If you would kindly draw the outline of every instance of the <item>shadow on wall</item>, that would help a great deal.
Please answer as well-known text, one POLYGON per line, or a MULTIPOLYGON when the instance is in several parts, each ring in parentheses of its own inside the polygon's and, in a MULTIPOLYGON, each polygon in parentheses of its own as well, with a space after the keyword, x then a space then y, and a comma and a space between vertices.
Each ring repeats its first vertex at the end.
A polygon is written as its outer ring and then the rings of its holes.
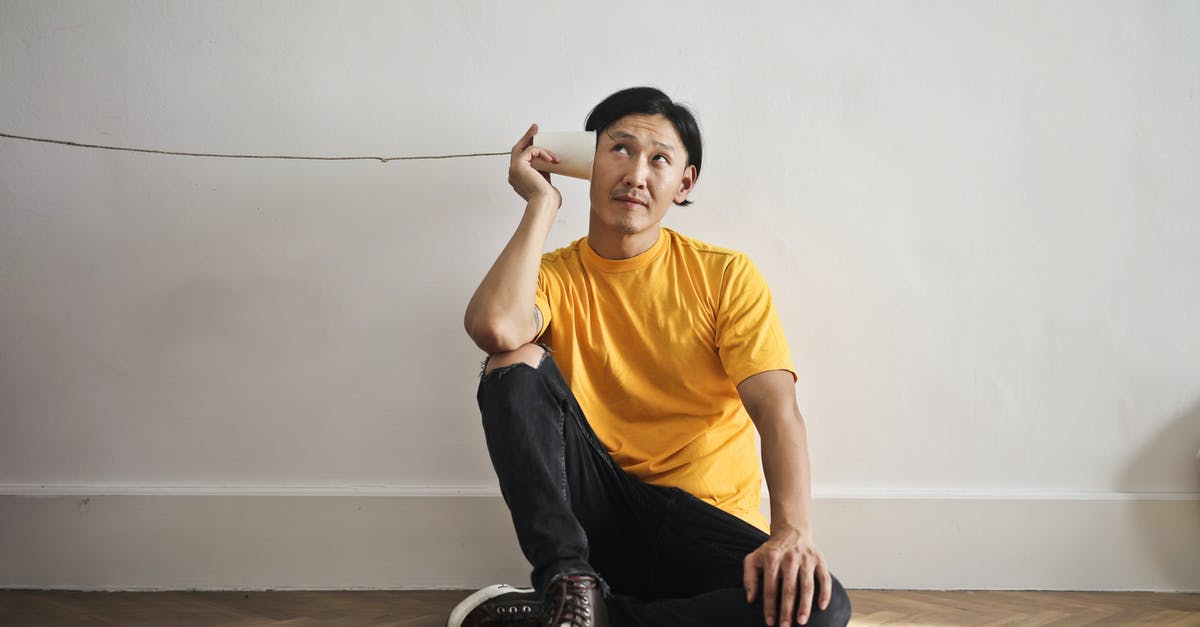
POLYGON ((1169 491, 1190 493, 1191 499, 1183 502, 1176 500, 1146 500, 1130 502, 1134 526, 1140 530, 1147 551, 1151 553, 1164 575, 1180 590, 1200 590, 1200 559, 1196 559, 1200 544, 1200 401, 1170 423, 1135 454, 1121 477, 1120 489, 1130 491, 1169 491), (1186 511, 1188 515, 1180 516, 1179 511, 1186 511))

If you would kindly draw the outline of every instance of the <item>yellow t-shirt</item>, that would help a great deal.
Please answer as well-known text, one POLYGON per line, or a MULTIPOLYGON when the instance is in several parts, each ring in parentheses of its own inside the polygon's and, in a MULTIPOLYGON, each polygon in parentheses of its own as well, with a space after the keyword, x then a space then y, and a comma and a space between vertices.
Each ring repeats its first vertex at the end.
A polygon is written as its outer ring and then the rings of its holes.
POLYGON ((678 487, 768 532, 768 524, 759 509, 762 473, 752 424, 735 387, 748 376, 779 368, 795 374, 784 334, 765 281, 746 255, 697 241, 665 228, 648 251, 626 260, 609 260, 596 255, 584 238, 542 257, 536 301, 544 322, 538 338, 552 348, 555 361, 598 437, 621 467, 648 484, 678 487))

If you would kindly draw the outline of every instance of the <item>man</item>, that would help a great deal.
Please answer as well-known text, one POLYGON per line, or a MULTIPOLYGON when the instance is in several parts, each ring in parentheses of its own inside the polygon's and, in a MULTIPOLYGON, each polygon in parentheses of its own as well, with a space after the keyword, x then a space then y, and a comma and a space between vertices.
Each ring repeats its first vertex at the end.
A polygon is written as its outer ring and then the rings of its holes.
POLYGON ((464 321, 468 334, 488 355, 478 392, 487 446, 523 552, 533 567, 531 591, 495 585, 469 596, 452 614, 448 625, 638 625, 655 627, 817 624, 844 625, 851 615, 848 597, 814 544, 810 516, 810 482, 805 429, 795 401, 795 376, 779 320, 761 275, 744 255, 697 241, 660 226, 671 204, 684 205, 699 175, 702 155, 699 129, 690 112, 654 88, 620 90, 600 103, 588 116, 586 128, 597 132, 588 236, 546 256, 541 253, 562 200, 549 175, 533 169, 533 160, 558 161, 552 152, 532 145, 536 124, 512 148, 508 182, 527 203, 520 225, 470 300, 464 321), (763 469, 771 496, 771 524, 758 511, 763 469), (761 467, 753 433, 756 426, 762 442, 761 467))

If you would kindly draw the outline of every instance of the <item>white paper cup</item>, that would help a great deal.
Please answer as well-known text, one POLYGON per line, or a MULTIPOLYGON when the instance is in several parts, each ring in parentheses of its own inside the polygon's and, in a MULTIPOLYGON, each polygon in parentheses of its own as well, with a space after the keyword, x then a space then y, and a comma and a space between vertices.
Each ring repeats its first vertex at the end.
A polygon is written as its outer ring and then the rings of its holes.
POLYGON ((595 131, 568 131, 566 132, 540 132, 532 138, 535 146, 545 148, 554 153, 560 159, 559 163, 552 163, 536 158, 532 161, 533 167, 538 170, 586 180, 590 180, 596 144, 595 131))

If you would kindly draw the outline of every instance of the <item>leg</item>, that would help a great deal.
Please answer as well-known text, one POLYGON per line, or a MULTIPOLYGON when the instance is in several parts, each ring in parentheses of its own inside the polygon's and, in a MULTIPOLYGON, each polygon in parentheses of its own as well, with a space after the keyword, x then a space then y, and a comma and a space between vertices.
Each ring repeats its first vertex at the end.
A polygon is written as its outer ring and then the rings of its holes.
MULTIPOLYGON (((609 626, 604 595, 609 592, 601 576, 608 573, 622 580, 645 576, 645 570, 632 565, 647 552, 630 514, 638 509, 629 502, 644 486, 619 468, 592 431, 556 366, 543 348, 528 345, 520 350, 490 358, 484 367, 478 395, 489 451, 523 551, 533 567, 532 581, 544 599, 539 611, 555 625, 609 626), (588 560, 591 540, 598 540, 605 552, 621 552, 625 559, 606 559, 604 569, 599 575, 588 560)), ((450 627, 487 624, 489 613, 511 617, 511 607, 525 607, 522 592, 487 597, 496 592, 489 587, 466 601, 451 614, 450 627)))
POLYGON ((647 568, 639 567, 636 557, 647 555, 646 531, 639 526, 648 519, 638 517, 647 487, 619 468, 593 433, 553 360, 541 346, 529 345, 515 351, 494 356, 485 364, 478 395, 489 452, 521 546, 534 569, 530 580, 541 591, 557 575, 575 574, 594 575, 621 582, 627 588, 627 581, 646 577, 647 568), (606 555, 595 556, 596 546, 606 555))
POLYGON ((566 483, 563 441, 563 414, 560 395, 540 372, 540 367, 548 358, 546 351, 537 345, 527 345, 518 350, 488 357, 477 394, 488 449, 523 552, 534 568, 531 578, 535 588, 542 591, 555 574, 594 574, 587 561, 588 549, 586 535, 571 511, 566 483))
MULTIPOLYGON (((654 601, 641 601, 619 595, 607 601, 611 625, 618 627, 654 627, 665 625, 676 627, 765 627, 761 599, 752 604, 745 603, 745 589, 739 587, 714 590, 686 598, 671 598, 654 601)), ((833 593, 830 604, 824 611, 817 608, 815 603, 805 627, 843 627, 848 624, 852 612, 848 595, 838 579, 833 577, 833 593)))
MULTIPOLYGON (((764 625, 761 594, 754 604, 746 604, 742 577, 744 556, 757 548, 767 539, 767 535, 748 523, 681 490, 675 490, 677 497, 665 513, 666 532, 661 535, 659 564, 658 601, 642 602, 618 597, 609 603, 613 625, 636 625, 721 626, 764 625)), ((818 584, 807 626, 843 626, 850 620, 851 608, 849 598, 840 582, 833 577, 831 601, 825 611, 818 608, 820 589, 818 584)))

